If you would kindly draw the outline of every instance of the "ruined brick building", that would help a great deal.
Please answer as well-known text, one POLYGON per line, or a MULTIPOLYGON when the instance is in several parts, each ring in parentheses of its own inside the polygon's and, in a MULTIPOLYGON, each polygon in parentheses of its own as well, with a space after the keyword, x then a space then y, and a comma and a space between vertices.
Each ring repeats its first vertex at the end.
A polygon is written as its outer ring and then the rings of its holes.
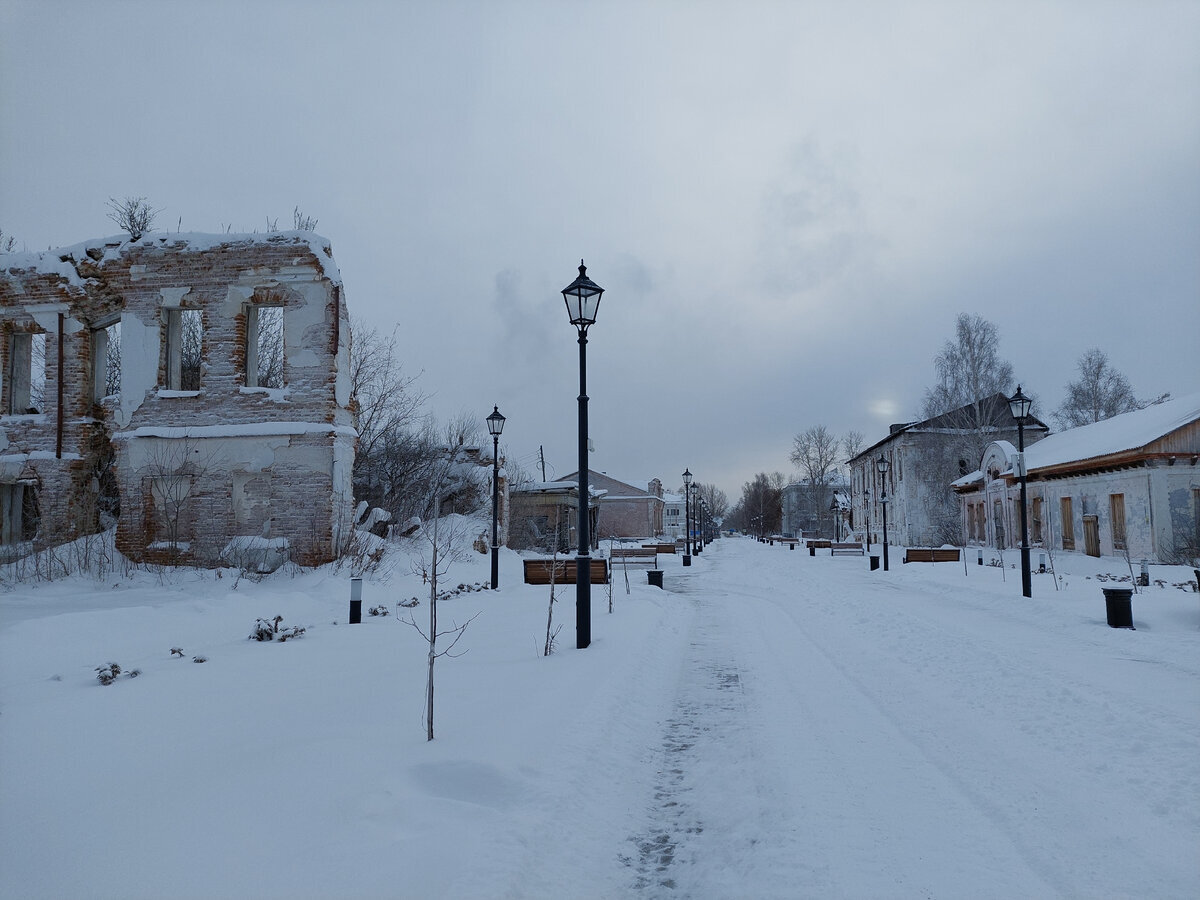
POLYGON ((356 438, 351 407, 349 320, 340 278, 327 241, 307 231, 259 235, 149 235, 136 242, 112 238, 41 253, 0 255, 0 541, 12 555, 36 540, 48 545, 95 532, 116 520, 118 549, 134 560, 216 565, 244 548, 266 548, 308 565, 333 559, 348 537, 353 506, 351 480, 356 438))

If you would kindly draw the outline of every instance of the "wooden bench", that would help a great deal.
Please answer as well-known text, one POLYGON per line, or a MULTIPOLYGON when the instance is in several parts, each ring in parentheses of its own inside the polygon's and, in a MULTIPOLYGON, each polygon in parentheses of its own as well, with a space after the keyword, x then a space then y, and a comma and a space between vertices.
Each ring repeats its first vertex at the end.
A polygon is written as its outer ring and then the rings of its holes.
POLYGON ((655 549, 657 553, 676 554, 676 544, 672 543, 657 543, 655 544, 644 544, 641 546, 645 549, 655 549))
POLYGON ((831 540, 825 539, 808 539, 806 543, 807 547, 815 549, 830 549, 832 544, 831 540))
POLYGON ((610 551, 610 557, 615 565, 618 560, 627 563, 641 564, 648 563, 653 567, 657 567, 657 550, 652 547, 639 547, 635 548, 629 547, 613 547, 610 551))
MULTIPOLYGON (((523 559, 524 579, 525 584, 545 585, 551 583, 551 566, 555 564, 554 580, 556 584, 576 584, 576 561, 572 558, 555 560, 548 559, 523 559)), ((590 562, 591 584, 608 584, 608 559, 593 557, 590 562)))
POLYGON ((830 544, 831 555, 845 554, 864 555, 865 551, 862 543, 852 542, 843 542, 841 543, 835 542, 830 544))
POLYGON ((960 548, 906 548, 903 563, 918 562, 960 562, 960 548))

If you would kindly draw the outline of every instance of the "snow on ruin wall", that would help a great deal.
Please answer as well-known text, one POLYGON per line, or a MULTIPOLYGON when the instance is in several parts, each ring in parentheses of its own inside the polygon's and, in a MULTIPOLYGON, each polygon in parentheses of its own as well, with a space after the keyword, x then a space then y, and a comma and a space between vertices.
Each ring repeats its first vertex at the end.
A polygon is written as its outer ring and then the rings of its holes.
POLYGON ((118 546, 130 557, 214 564, 233 536, 283 540, 297 561, 314 564, 333 558, 348 537, 352 512, 351 474, 356 437, 350 407, 348 311, 327 242, 308 232, 264 235, 151 235, 137 242, 109 239, 44 253, 0 255, 0 399, 8 412, 16 385, 9 369, 22 332, 45 333, 45 392, 38 411, 0 417, 0 483, 36 489, 40 538, 51 541, 95 531, 102 524, 97 499, 108 480, 119 492, 118 546), (279 387, 247 386, 248 309, 264 307, 282 309, 283 369, 279 387), (170 333, 179 329, 174 310, 197 310, 201 327, 198 384, 171 384, 170 333), (101 398, 93 359, 100 327, 120 321, 121 387, 119 395, 101 398), (63 320, 62 403, 58 404, 60 312, 63 320))

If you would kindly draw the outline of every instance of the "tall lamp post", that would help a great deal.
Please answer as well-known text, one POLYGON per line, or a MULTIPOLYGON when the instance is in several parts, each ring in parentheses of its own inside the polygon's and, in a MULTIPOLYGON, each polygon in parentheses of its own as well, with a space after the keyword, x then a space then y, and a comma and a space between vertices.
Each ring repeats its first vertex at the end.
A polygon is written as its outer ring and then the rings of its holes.
POLYGON ((702 496, 700 496, 700 486, 697 484, 696 519, 696 528, 697 534, 695 552, 699 554, 703 552, 705 542, 704 531, 704 521, 706 509, 706 504, 702 496))
POLYGON ((1022 579, 1022 591, 1024 597, 1031 598, 1031 573, 1027 515, 1027 474, 1024 456, 1023 426, 1030 410, 1031 400, 1022 393, 1020 384, 1016 392, 1009 400, 1010 410, 1018 426, 1018 454, 1016 463, 1018 471, 1020 487, 1021 555, 1022 579))
POLYGON ((881 486, 880 501, 882 506, 883 550, 883 567, 885 572, 889 570, 888 549, 887 505, 886 478, 890 465, 885 455, 881 453, 875 464, 880 475, 881 486))
POLYGON ((578 554, 576 560, 576 612, 577 650, 590 646, 590 598, 591 590, 588 475, 587 467, 588 415, 586 384, 586 359, 587 329, 595 322, 603 289, 586 276, 586 268, 581 259, 577 278, 562 291, 571 324, 577 326, 579 351, 578 440, 578 554))
POLYGON ((498 551, 498 505, 499 501, 498 480, 498 439, 502 432, 506 419, 498 410, 498 406, 494 406, 493 413, 486 417, 488 430, 493 438, 493 504, 491 554, 491 589, 498 590, 499 578, 498 551))
POLYGON ((690 503, 691 491, 690 487, 692 482, 693 477, 689 469, 686 469, 682 476, 684 484, 685 494, 685 553, 681 564, 686 567, 691 565, 692 530, 691 529, 691 508, 690 503))

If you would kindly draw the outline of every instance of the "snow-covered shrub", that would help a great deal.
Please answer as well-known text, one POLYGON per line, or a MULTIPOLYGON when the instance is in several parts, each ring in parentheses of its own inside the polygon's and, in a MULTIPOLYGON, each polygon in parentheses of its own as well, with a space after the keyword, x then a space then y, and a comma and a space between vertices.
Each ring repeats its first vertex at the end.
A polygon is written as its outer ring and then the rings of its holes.
POLYGON ((369 608, 369 616, 387 616, 389 613, 389 609, 383 604, 369 608))
POLYGON ((184 655, 183 649, 179 647, 173 647, 169 650, 172 656, 177 656, 182 659, 184 655))
POLYGON ((264 642, 278 641, 282 643, 288 640, 302 636, 305 632, 304 628, 297 626, 286 627, 280 628, 283 617, 278 615, 271 620, 260 618, 256 620, 253 630, 248 638, 255 641, 264 642))
POLYGON ((206 656, 201 655, 193 656, 193 663, 204 663, 208 661, 206 656))
MULTIPOLYGON (((119 664, 115 663, 109 663, 102 666, 96 667, 97 679, 100 684, 106 686, 112 684, 121 675, 123 670, 119 664)), ((137 678, 141 673, 140 669, 135 668, 124 673, 128 678, 137 678)))

